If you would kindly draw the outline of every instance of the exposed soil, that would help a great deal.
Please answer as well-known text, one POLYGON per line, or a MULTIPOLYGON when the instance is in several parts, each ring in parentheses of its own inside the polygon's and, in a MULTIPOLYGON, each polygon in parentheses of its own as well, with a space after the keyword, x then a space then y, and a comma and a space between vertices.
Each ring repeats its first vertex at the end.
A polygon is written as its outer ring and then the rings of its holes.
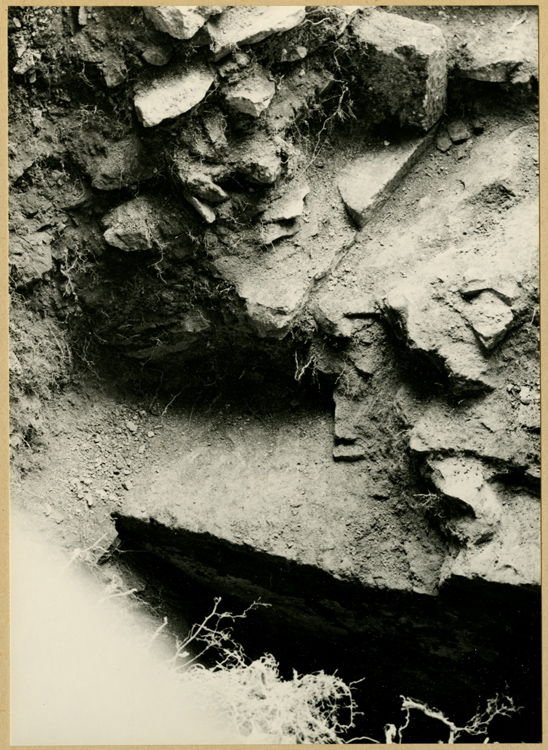
MULTIPOLYGON (((242 626, 239 634, 253 658, 271 648, 286 670, 340 669, 345 679, 368 678, 359 695, 371 712, 361 729, 379 738, 387 721, 398 723, 399 695, 408 690, 465 723, 480 702, 506 690, 526 705, 520 717, 493 725, 497 741, 537 741, 539 721, 539 527, 538 194, 536 18, 531 8, 424 8, 384 9, 439 32, 449 82, 444 113, 421 130, 410 103, 395 108, 390 85, 366 92, 359 76, 398 69, 399 59, 373 63, 373 47, 359 59, 359 34, 340 10, 308 11, 306 24, 267 37, 215 62, 204 48, 161 31, 137 8, 11 8, 10 15, 10 249, 11 505, 69 555, 85 548, 105 580, 136 589, 160 617, 168 613, 173 633, 206 615, 211 599, 220 593, 233 608, 261 598, 272 604, 272 613, 242 626), (135 114, 133 96, 161 80, 162 71, 207 60, 218 81, 198 106, 150 128, 135 114), (422 139, 419 161, 386 180, 381 198, 362 228, 339 188, 342 173, 410 138, 422 139), (258 117, 229 109, 231 87, 254 78, 277 93, 258 117)), ((430 728, 417 725, 417 741, 430 741, 430 728)))

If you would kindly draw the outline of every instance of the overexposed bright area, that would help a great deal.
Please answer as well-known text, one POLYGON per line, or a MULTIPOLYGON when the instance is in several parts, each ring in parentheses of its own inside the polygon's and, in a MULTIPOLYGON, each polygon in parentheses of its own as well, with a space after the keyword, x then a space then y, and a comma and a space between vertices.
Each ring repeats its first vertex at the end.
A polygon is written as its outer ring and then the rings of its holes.
POLYGON ((177 744, 231 742, 237 741, 218 725, 210 708, 208 712, 162 660, 146 649, 147 634, 133 615, 129 621, 122 607, 105 597, 104 588, 72 565, 67 566, 68 559, 46 544, 28 523, 12 518, 11 549, 11 741, 12 745, 177 744))

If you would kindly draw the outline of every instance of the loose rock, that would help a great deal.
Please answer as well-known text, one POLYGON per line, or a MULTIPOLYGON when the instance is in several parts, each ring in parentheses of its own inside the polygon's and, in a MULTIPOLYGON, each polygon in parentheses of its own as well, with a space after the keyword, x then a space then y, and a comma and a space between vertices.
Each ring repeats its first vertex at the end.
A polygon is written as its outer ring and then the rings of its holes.
POLYGON ((231 6, 221 15, 210 19, 207 24, 207 32, 209 36, 211 49, 215 60, 219 60, 230 52, 238 45, 256 43, 278 32, 288 31, 303 22, 306 16, 305 7, 277 6, 249 6, 237 7, 231 6))
POLYGON ((252 74, 244 78, 234 85, 225 89, 225 100, 228 106, 234 111, 254 117, 258 117, 267 109, 271 102, 276 90, 274 83, 263 69, 255 69, 252 74))
POLYGON ((514 321, 514 316, 511 308, 491 292, 487 291, 481 293, 470 303, 470 307, 464 314, 483 346, 488 350, 492 349, 501 341, 512 326, 514 321))
POLYGON ((447 131, 450 138, 453 143, 461 143, 467 140, 471 137, 471 134, 467 123, 462 120, 451 120, 447 126, 447 131))
POLYGON ((217 6, 144 6, 143 11, 156 28, 177 39, 190 39, 198 32, 210 17, 222 13, 224 8, 217 6))
POLYGON ((284 221, 288 221, 296 218, 302 215, 304 208, 304 200, 310 191, 309 185, 305 184, 300 186, 290 186, 288 191, 277 199, 273 200, 269 207, 264 212, 261 218, 263 222, 284 221))
POLYGON ((192 66, 187 66, 178 70, 170 71, 144 86, 134 99, 135 110, 140 120, 145 127, 152 127, 167 119, 176 117, 186 112, 198 104, 205 96, 215 79, 215 74, 207 64, 196 64, 192 66))

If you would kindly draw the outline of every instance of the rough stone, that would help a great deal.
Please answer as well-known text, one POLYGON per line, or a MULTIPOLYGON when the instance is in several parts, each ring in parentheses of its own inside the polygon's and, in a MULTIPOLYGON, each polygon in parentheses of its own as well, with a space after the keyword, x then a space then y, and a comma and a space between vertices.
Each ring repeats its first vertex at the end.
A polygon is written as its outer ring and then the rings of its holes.
POLYGON ((130 135, 118 141, 106 140, 101 136, 95 134, 89 138, 89 149, 87 146, 88 140, 83 147, 81 138, 72 147, 75 158, 80 162, 91 179, 91 183, 94 188, 106 191, 115 190, 130 186, 153 176, 155 170, 149 159, 141 141, 137 135, 130 135))
POLYGON ((333 84, 334 78, 333 74, 323 68, 317 70, 309 65, 305 69, 288 74, 278 84, 276 93, 268 109, 265 114, 266 124, 269 130, 274 133, 282 133, 308 111, 309 107, 323 99, 329 92, 333 84))
POLYGON ((165 6, 161 7, 143 6, 143 12, 156 28, 177 39, 190 39, 198 32, 210 17, 222 13, 224 9, 220 6, 165 6))
POLYGON ((104 235, 105 240, 109 245, 128 252, 144 251, 152 249, 153 245, 151 229, 149 223, 149 204, 141 198, 137 198, 114 209, 103 217, 103 224, 106 228, 104 235))
POLYGON ((465 544, 453 555, 447 558, 442 568, 440 579, 442 583, 452 579, 478 579, 517 586, 539 586, 541 577, 540 562, 541 558, 540 541, 540 504, 538 500, 524 492, 504 497, 504 490, 500 485, 496 490, 504 499, 502 516, 496 533, 490 541, 478 544, 470 543, 465 544))
POLYGON ((146 127, 153 127, 166 119, 176 117, 188 111, 202 101, 215 79, 215 74, 207 64, 195 64, 195 65, 166 72, 141 88, 134 98, 135 109, 141 123, 146 127))
POLYGON ((432 296, 429 284, 416 279, 409 279, 394 289, 384 298, 383 305, 385 314, 393 326, 396 333, 405 337, 410 347, 427 355, 433 364, 443 368, 449 376, 453 389, 457 392, 473 391, 492 387, 487 375, 487 365, 475 341, 475 337, 464 321, 443 298, 439 299, 432 296))
POLYGON ((451 533, 462 542, 476 544, 484 543, 492 539, 499 528, 503 512, 502 505, 492 488, 485 480, 480 461, 470 457, 449 456, 439 459, 430 459, 428 463, 431 481, 439 492, 450 501, 459 501, 458 512, 446 521, 447 526, 451 533), (465 510, 465 516, 460 512, 465 510))
POLYGON ((257 134, 244 139, 234 147, 231 156, 231 162, 235 171, 244 175, 252 182, 264 185, 271 185, 282 175, 282 162, 279 145, 273 140, 268 138, 261 134, 257 134))
POLYGON ((171 53, 170 51, 159 46, 152 46, 147 47, 142 54, 143 59, 149 64, 158 67, 163 67, 171 60, 171 53))
POLYGON ((254 70, 251 74, 225 89, 225 100, 228 107, 235 111, 257 118, 267 109, 271 102, 276 90, 275 84, 269 77, 267 73, 264 69, 259 68, 254 70))
POLYGON ((176 152, 174 156, 174 163, 177 174, 185 191, 195 196, 200 199, 214 204, 221 203, 229 199, 228 193, 219 185, 214 180, 228 177, 229 173, 223 166, 210 166, 203 164, 198 164, 188 159, 186 153, 182 152, 176 152))
POLYGON ((207 30, 210 41, 210 46, 215 60, 219 60, 230 52, 238 45, 256 43, 265 39, 275 33, 287 31, 302 23, 306 19, 305 7, 277 6, 251 6, 235 7, 231 6, 222 15, 209 19, 207 23, 207 30))
POLYGON ((207 137, 216 154, 220 159, 225 158, 228 152, 228 142, 226 136, 226 119, 223 113, 218 109, 207 113, 203 116, 202 121, 204 130, 207 137))
POLYGON ((436 139, 436 145, 439 150, 444 153, 448 151, 452 146, 453 142, 449 136, 447 130, 443 129, 439 133, 436 139))
POLYGON ((51 247, 53 236, 47 232, 36 232, 23 237, 10 236, 9 247, 9 264, 15 271, 16 284, 17 288, 24 288, 35 283, 44 277, 53 267, 53 261, 51 247))
POLYGON ((338 182, 339 191, 349 213, 359 227, 363 227, 401 182, 404 177, 419 159, 430 142, 428 137, 407 140, 378 148, 368 155, 355 160, 346 168, 338 182))
POLYGON ((338 338, 350 338, 352 334, 353 328, 352 320, 344 316, 340 308, 330 296, 326 295, 314 301, 311 307, 311 311, 321 329, 328 335, 338 338))
POLYGON ((464 454, 477 457, 497 466, 506 466, 508 473, 512 475, 538 467, 538 438, 525 430, 521 429, 517 411, 512 408, 511 397, 498 391, 488 394, 479 400, 463 401, 458 408, 441 398, 430 399, 426 404, 421 400, 416 401, 408 389, 402 389, 397 395, 397 402, 405 422, 410 428, 410 448, 418 456, 454 454, 464 454))
POLYGON ((307 183, 302 185, 290 185, 288 191, 272 201, 261 217, 262 221, 266 222, 287 221, 294 219, 302 215, 304 208, 304 200, 310 190, 307 183))
POLYGON ((217 218, 216 214, 213 208, 197 198, 189 192, 185 191, 183 193, 185 198, 195 209, 202 218, 209 224, 211 224, 215 222, 217 218))
POLYGON ((464 298, 473 298, 486 291, 492 292, 508 305, 512 305, 521 295, 521 291, 520 287, 521 279, 517 278, 515 274, 511 272, 502 272, 496 270, 492 273, 488 273, 477 268, 471 267, 463 273, 463 282, 460 287, 460 292, 464 298))
POLYGON ((447 131, 450 138, 453 143, 461 143, 467 140, 471 137, 471 133, 467 124, 465 121, 459 119, 450 121, 447 126, 447 131))
POLYGON ((532 76, 538 76, 538 16, 536 8, 527 9, 511 8, 516 14, 525 12, 527 16, 526 22, 519 24, 509 33, 501 34, 499 28, 494 29, 490 24, 477 25, 466 36, 466 43, 459 57, 456 68, 459 75, 466 78, 494 83, 528 83, 532 76))
POLYGON ((239 77, 243 70, 249 66, 252 60, 249 55, 240 50, 234 50, 227 59, 223 60, 217 67, 220 76, 230 81, 239 79, 239 77))
POLYGON ((137 252, 150 250, 156 248, 164 251, 176 248, 176 253, 179 258, 184 251, 180 239, 184 232, 184 228, 180 219, 175 205, 156 200, 147 196, 140 196, 132 200, 120 205, 106 214, 102 219, 103 227, 107 230, 103 233, 105 241, 110 245, 126 252, 137 252))
POLYGON ((380 362, 376 351, 374 347, 369 346, 361 348, 357 351, 349 353, 354 365, 360 374, 366 376, 371 376, 379 368, 380 362))
POLYGON ((482 345, 488 350, 493 349, 504 337, 511 328, 514 322, 514 316, 511 308, 506 304, 495 294, 489 291, 484 291, 472 300, 464 314, 482 345))
POLYGON ((388 113, 398 116, 401 125, 413 126, 428 130, 434 125, 443 113, 446 99, 447 76, 446 45, 442 32, 435 26, 376 9, 365 9, 353 19, 350 28, 358 46, 357 54, 364 58, 354 62, 362 72, 362 77, 369 90, 379 97, 388 113))

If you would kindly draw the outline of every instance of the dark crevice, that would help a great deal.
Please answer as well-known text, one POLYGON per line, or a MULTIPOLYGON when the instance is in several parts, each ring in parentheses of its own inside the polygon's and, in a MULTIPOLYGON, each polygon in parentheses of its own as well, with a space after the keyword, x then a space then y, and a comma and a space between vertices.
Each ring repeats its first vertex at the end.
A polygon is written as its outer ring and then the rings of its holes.
MULTIPOLYGON (((168 614, 172 623, 200 622, 211 610, 214 597, 221 597, 225 611, 240 612, 257 600, 271 606, 252 611, 235 626, 234 634, 252 660, 269 651, 279 660, 283 675, 290 678, 294 669, 301 673, 318 671, 335 672, 348 682, 365 678, 355 689, 362 715, 355 732, 381 739, 385 722, 402 723, 401 696, 418 697, 462 725, 497 694, 511 696, 523 709, 516 715, 493 724, 490 742, 539 742, 541 736, 539 703, 540 669, 540 598, 538 589, 455 579, 435 596, 368 588, 355 582, 338 579, 317 568, 201 533, 170 528, 157 522, 119 515, 114 519, 121 543, 117 553, 120 564, 136 570, 147 583, 140 595, 168 614)), ((425 741, 420 722, 416 726, 417 738, 407 737, 407 741, 425 741)))

